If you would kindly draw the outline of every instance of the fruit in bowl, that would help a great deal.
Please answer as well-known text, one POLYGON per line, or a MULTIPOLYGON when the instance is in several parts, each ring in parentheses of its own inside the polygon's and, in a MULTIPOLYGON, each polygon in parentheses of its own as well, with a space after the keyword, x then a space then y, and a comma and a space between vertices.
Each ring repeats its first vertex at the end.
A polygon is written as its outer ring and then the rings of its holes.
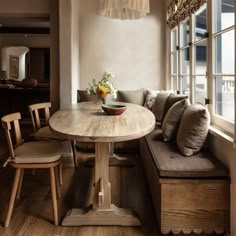
POLYGON ((103 103, 102 108, 106 114, 107 113, 109 115, 119 115, 123 113, 126 109, 127 107, 124 105, 108 104, 104 104, 103 103))

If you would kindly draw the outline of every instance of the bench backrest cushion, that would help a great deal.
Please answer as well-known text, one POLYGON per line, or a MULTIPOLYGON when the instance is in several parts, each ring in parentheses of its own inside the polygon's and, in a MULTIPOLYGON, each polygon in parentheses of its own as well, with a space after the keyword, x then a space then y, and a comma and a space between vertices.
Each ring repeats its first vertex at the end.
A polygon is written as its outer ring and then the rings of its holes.
POLYGON ((172 141, 176 136, 179 124, 183 114, 185 110, 190 104, 189 100, 187 99, 185 99, 175 103, 168 111, 164 119, 162 124, 163 140, 166 142, 172 141))
POLYGON ((169 109, 177 102, 188 98, 188 96, 175 94, 170 94, 170 95, 167 100, 165 104, 163 114, 162 121, 163 121, 169 109))
POLYGON ((210 115, 208 111, 203 105, 199 104, 193 104, 189 106, 185 109, 185 110, 182 117, 177 134, 177 144, 180 151, 184 156, 190 156, 198 152, 199 152, 203 145, 207 136, 209 127, 210 125, 210 115))
POLYGON ((167 100, 170 95, 170 92, 161 92, 156 96, 155 101, 152 107, 152 112, 153 112, 155 116, 157 121, 160 122, 162 121, 163 116, 164 112, 164 108, 167 100))
POLYGON ((156 96, 161 92, 158 90, 146 90, 145 93, 145 98, 144 107, 150 110, 152 110, 153 105, 155 102, 155 100, 156 96))
POLYGON ((89 93, 85 90, 77 90, 77 102, 85 102, 92 101, 96 101, 98 100, 98 96, 96 94, 92 93, 88 94, 89 93))
POLYGON ((136 104, 143 106, 144 105, 144 101, 145 93, 144 95, 145 90, 143 89, 139 89, 141 90, 130 90, 132 91, 118 90, 117 93, 117 97, 116 101, 123 102, 131 103, 136 104))

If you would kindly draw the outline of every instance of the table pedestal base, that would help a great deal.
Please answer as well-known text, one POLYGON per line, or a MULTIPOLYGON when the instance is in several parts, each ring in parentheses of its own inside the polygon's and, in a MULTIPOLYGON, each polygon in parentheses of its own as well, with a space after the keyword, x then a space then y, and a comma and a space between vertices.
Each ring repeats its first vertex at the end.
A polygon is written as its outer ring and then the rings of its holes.
POLYGON ((129 209, 119 208, 112 204, 110 209, 92 209, 92 207, 91 206, 85 209, 73 209, 69 211, 63 220, 62 223, 63 226, 69 226, 96 225, 100 225, 107 226, 111 225, 128 226, 141 226, 141 222, 133 211, 129 209))

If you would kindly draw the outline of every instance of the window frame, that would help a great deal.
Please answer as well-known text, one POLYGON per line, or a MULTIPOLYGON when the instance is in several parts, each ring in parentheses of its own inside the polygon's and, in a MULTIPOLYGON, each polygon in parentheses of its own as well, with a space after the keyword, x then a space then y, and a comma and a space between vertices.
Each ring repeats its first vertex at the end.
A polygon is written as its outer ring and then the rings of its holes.
POLYGON ((192 68, 192 82, 193 86, 192 93, 192 101, 195 102, 203 102, 196 100, 195 96, 196 96, 194 87, 196 79, 196 77, 203 77, 206 81, 206 99, 208 96, 208 88, 209 86, 207 74, 207 67, 209 59, 208 49, 209 45, 209 41, 207 36, 205 34, 205 37, 200 39, 195 39, 195 35, 196 25, 195 26, 196 15, 200 12, 205 8, 206 12, 206 17, 207 15, 206 22, 206 32, 208 32, 208 28, 209 28, 207 20, 208 18, 208 14, 207 9, 208 11, 208 6, 209 5, 205 4, 199 8, 195 13, 191 14, 192 20, 192 25, 191 23, 192 31, 191 39, 192 43, 192 49, 191 47, 192 53, 192 64, 191 62, 192 68), (195 55, 196 53, 194 49, 198 45, 202 43, 206 43, 206 71, 204 74, 200 74, 196 73, 194 63, 196 58, 195 55))
MULTIPOLYGON (((211 70, 210 79, 211 86, 211 90, 210 93, 212 102, 209 104, 210 108, 211 117, 211 121, 214 126, 218 127, 226 133, 231 136, 235 136, 236 132, 235 131, 235 125, 236 127, 235 120, 236 116, 235 115, 235 110, 234 113, 234 122, 231 122, 226 119, 222 116, 216 114, 216 107, 215 90, 216 92, 215 83, 216 77, 217 75, 224 76, 229 76, 234 77, 234 81, 236 81, 236 67, 234 64, 234 74, 222 74, 224 73, 219 74, 215 73, 215 59, 216 55, 215 50, 215 41, 216 36, 221 35, 230 31, 234 29, 234 34, 235 32, 235 19, 236 17, 234 15, 234 25, 231 26, 220 30, 216 32, 214 28, 215 24, 214 19, 215 21, 214 12, 214 5, 213 1, 208 1, 208 5, 209 9, 208 11, 211 17, 209 17, 208 22, 210 30, 209 34, 211 36, 209 41, 211 49, 209 53, 210 57, 211 67, 210 65, 211 70)), ((234 108, 235 106, 235 87, 234 89, 234 108)), ((236 54, 236 50, 234 53, 234 58, 236 54)), ((234 41, 234 46, 235 44, 235 39, 234 41)))
POLYGON ((174 90, 179 90, 178 89, 179 75, 179 44, 179 29, 177 26, 170 31, 171 36, 173 31, 175 31, 176 36, 175 37, 175 46, 173 50, 172 49, 172 40, 170 35, 170 40, 171 38, 170 42, 170 74, 171 82, 170 80, 171 88, 173 88, 174 90), (172 55, 173 55, 176 54, 177 64, 176 69, 177 69, 176 73, 172 73, 172 55), (174 88, 174 83, 176 82, 176 87, 175 89, 174 88), (176 81, 172 80, 174 79, 172 78, 176 77, 176 81))
MULTIPOLYGON (((189 19, 189 28, 190 32, 189 37, 189 50, 190 66, 189 85, 189 98, 191 103, 195 102, 194 95, 194 89, 195 77, 200 75, 195 73, 194 68, 194 61, 195 63, 194 54, 194 48, 198 43, 206 42, 207 47, 206 56, 206 98, 209 98, 210 103, 206 105, 211 115, 211 124, 216 127, 218 127, 231 137, 236 136, 236 89, 234 85, 234 122, 233 123, 227 120, 222 116, 216 114, 215 111, 216 104, 215 93, 215 79, 216 73, 214 73, 215 53, 214 45, 215 47, 214 39, 216 36, 223 32, 223 33, 228 31, 234 29, 234 36, 235 38, 234 43, 235 47, 234 56, 235 59, 234 64, 234 74, 231 75, 227 74, 222 74, 222 76, 229 76, 234 77, 234 84, 236 83, 236 55, 236 47, 235 43, 236 39, 236 32, 235 26, 236 18, 234 15, 234 25, 226 28, 218 32, 214 32, 214 7, 213 9, 214 4, 212 0, 208 0, 198 11, 192 14, 182 22, 181 22, 174 28, 178 28, 179 45, 181 45, 180 39, 182 38, 181 31, 181 24, 189 19), (195 31, 195 21, 194 23, 196 13, 200 11, 203 6, 206 6, 206 13, 207 17, 206 24, 207 37, 199 39, 196 39, 195 31)), ((182 73, 182 57, 183 49, 188 47, 185 45, 179 48, 178 58, 179 58, 177 67, 179 68, 178 72, 178 88, 182 94, 183 93, 182 82, 183 84, 183 79, 186 75, 182 73)), ((236 6, 236 0, 234 2, 236 6)), ((172 40, 171 37, 170 35, 170 40, 172 40)), ((236 141, 236 138, 233 139, 236 141)), ((200 76, 204 76, 203 74, 200 76)), ((234 12, 235 14, 235 7, 234 12)))
MULTIPOLYGON (((182 24, 187 23, 185 22, 189 21, 189 26, 191 25, 191 17, 189 17, 184 20, 184 21, 179 23, 178 27, 179 27, 179 66, 179 91, 183 94, 187 95, 191 95, 192 86, 191 79, 191 66, 190 64, 192 55, 191 50, 191 45, 190 47, 191 41, 191 37, 192 33, 191 31, 191 27, 189 27, 189 40, 186 45, 182 45, 182 24), (189 50, 189 74, 185 73, 183 73, 183 58, 184 50, 187 49, 189 50), (189 79, 187 79, 189 82, 189 91, 187 90, 183 90, 183 82, 185 77, 189 79)), ((190 101, 192 101, 192 99, 190 96, 190 101)))

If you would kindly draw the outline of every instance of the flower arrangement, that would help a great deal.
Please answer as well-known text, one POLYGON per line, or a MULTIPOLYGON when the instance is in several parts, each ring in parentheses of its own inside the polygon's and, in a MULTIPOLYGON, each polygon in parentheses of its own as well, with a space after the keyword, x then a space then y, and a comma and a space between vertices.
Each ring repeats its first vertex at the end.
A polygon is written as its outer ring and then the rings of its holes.
POLYGON ((105 102, 105 98, 107 95, 108 94, 112 94, 115 98, 116 96, 116 91, 113 85, 110 81, 110 79, 114 78, 114 76, 112 73, 108 72, 104 72, 100 81, 96 82, 95 78, 94 80, 93 78, 92 83, 89 83, 89 85, 87 89, 86 89, 89 95, 91 92, 98 95, 98 97, 102 99, 103 103, 105 102))

